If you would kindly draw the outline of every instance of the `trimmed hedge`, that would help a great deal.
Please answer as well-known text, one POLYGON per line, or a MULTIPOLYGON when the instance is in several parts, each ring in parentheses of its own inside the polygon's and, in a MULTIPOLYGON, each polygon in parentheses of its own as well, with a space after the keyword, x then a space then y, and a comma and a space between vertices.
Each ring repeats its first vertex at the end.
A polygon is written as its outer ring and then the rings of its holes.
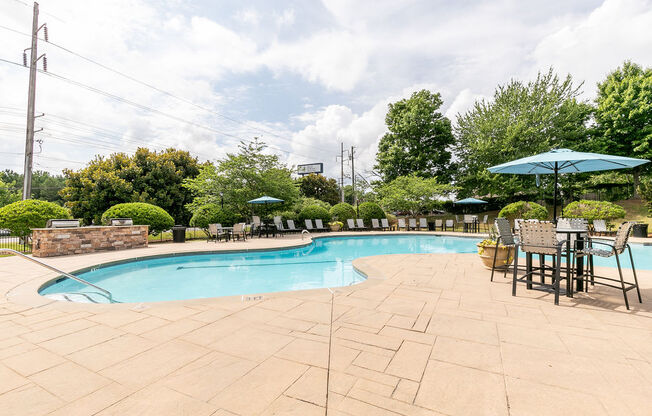
POLYGON ((295 212, 299 213, 304 209, 309 206, 317 205, 327 210, 330 210, 331 206, 329 203, 315 198, 305 197, 301 197, 294 207, 295 212))
POLYGON ((188 224, 193 227, 197 227, 203 229, 208 235, 208 230, 209 224, 213 224, 218 223, 224 226, 232 226, 238 219, 238 215, 228 210, 222 210, 220 204, 205 204, 196 209, 188 224))
POLYGON ((386 218, 386 215, 382 208, 376 203, 372 202, 365 202, 360 204, 358 208, 358 218, 362 218, 366 223, 370 223, 372 219, 382 219, 386 218))
POLYGON ((583 218, 591 222, 596 219, 601 219, 609 221, 618 218, 625 218, 626 212, 624 208, 611 202, 605 201, 579 200, 581 201, 575 201, 567 205, 563 210, 563 216, 567 218, 583 218))
POLYGON ((523 201, 519 201, 507 205, 499 212, 498 217, 503 218, 507 218, 511 223, 516 219, 531 219, 546 220, 548 217, 548 210, 543 206, 533 202, 523 201))
POLYGON ((31 228, 42 228, 46 226, 47 220, 52 219, 72 219, 69 210, 55 203, 39 200, 27 199, 6 205, 0 209, 0 228, 6 229, 10 230, 13 235, 24 236, 29 234, 31 228))
POLYGON ((298 214, 293 211, 284 211, 279 213, 275 214, 276 216, 280 215, 282 219, 282 221, 287 222, 287 220, 292 220, 296 222, 298 219, 298 214))
POLYGON ((317 205, 311 205, 303 208, 299 214, 298 219, 302 224, 305 219, 321 219, 325 224, 331 220, 331 214, 326 209, 321 206, 317 205))
POLYGON ((107 224, 111 218, 132 218, 134 225, 149 225, 149 233, 154 235, 171 228, 175 225, 174 219, 163 209, 154 205, 146 203, 121 203, 111 207, 104 212, 101 218, 102 224, 107 224))
POLYGON ((345 223, 347 219, 352 218, 356 218, 356 212, 353 206, 347 203, 339 203, 335 205, 330 209, 330 215, 334 221, 339 221, 345 223))

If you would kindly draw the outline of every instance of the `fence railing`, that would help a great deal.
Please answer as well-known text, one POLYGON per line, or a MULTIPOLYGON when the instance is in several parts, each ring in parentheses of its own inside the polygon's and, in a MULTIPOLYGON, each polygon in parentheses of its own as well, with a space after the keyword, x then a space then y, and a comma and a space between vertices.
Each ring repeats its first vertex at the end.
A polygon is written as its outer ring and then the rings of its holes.
POLYGON ((32 244, 31 235, 21 236, 14 236, 3 230, 0 230, 0 248, 11 249, 23 253, 31 253, 32 244))
MULTIPOLYGON (((188 227, 186 230, 186 240, 196 240, 207 239, 206 233, 200 228, 192 228, 188 227)), ((167 230, 156 235, 150 235, 148 238, 149 243, 166 242, 173 240, 173 235, 171 230, 167 230)))

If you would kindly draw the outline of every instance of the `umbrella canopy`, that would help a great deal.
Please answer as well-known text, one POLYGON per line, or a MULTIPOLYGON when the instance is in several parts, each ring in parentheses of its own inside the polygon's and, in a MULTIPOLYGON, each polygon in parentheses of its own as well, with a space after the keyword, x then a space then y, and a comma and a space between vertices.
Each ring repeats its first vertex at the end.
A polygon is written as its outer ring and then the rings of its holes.
POLYGON ((275 198, 268 196, 264 196, 248 201, 248 203, 253 204, 262 204, 279 203, 284 202, 284 200, 275 198))
POLYGON ((456 204, 485 204, 488 202, 474 198, 467 198, 453 202, 456 204))
POLYGON ((556 220, 558 176, 559 173, 574 173, 631 168, 650 162, 648 160, 617 156, 593 153, 578 152, 568 149, 554 149, 548 152, 516 160, 488 168, 491 173, 518 174, 555 174, 555 179, 553 221, 556 220))

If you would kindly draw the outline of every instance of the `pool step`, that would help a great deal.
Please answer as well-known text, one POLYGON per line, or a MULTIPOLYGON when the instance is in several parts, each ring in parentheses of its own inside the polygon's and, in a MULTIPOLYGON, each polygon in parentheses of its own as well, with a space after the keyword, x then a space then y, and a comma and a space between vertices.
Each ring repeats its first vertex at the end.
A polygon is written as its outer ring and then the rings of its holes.
POLYGON ((53 300, 62 301, 84 303, 110 303, 107 298, 98 294, 90 292, 91 293, 85 293, 75 292, 73 293, 56 293, 44 295, 46 297, 53 300))

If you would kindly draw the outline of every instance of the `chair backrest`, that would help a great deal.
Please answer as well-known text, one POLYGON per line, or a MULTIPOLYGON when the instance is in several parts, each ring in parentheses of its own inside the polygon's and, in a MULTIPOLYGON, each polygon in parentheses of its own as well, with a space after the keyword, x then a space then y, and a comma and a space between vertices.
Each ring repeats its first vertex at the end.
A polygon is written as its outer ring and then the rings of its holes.
POLYGON ((275 224, 281 222, 282 222, 282 217, 280 216, 274 216, 274 222, 275 224))
POLYGON ((500 238, 500 244, 507 245, 514 245, 515 243, 514 235, 513 235, 510 224, 508 219, 504 218, 496 218, 494 224, 500 238))
POLYGON ((519 230, 520 226, 520 224, 525 220, 521 219, 515 219, 514 222, 514 229, 515 231, 519 230))
POLYGON ((398 227, 401 228, 406 228, 406 226, 405 219, 403 218, 399 218, 398 221, 398 227))
POLYGON ((619 255, 623 252, 627 245, 629 237, 632 231, 633 226, 637 223, 630 221, 629 222, 625 222, 620 225, 616 233, 614 244, 614 248, 619 255))
POLYGON ((417 227, 417 223, 415 218, 409 218, 408 221, 410 228, 415 228, 417 227))
POLYGON ((375 228, 380 228, 380 225, 378 219, 374 218, 370 221, 372 221, 372 227, 375 228))
POLYGON ((354 222, 354 220, 352 219, 347 219, 347 225, 349 229, 352 229, 356 228, 354 222))
POLYGON ((468 223, 473 223, 475 219, 475 216, 471 215, 464 215, 463 219, 464 223, 470 224, 468 223))
POLYGON ((259 216, 253 216, 252 219, 252 221, 255 226, 259 226, 261 225, 261 221, 259 216))
POLYGON ((483 224, 487 224, 488 222, 488 215, 484 215, 482 222, 483 224))
POLYGON ((443 220, 441 219, 436 219, 435 222, 435 227, 441 227, 443 224, 443 220))
POLYGON ((223 232, 223 228, 221 223, 217 223, 216 225, 215 223, 218 232, 223 232))
POLYGON ((358 219, 360 218, 356 219, 356 223, 358 228, 365 228, 365 227, 363 219, 358 219))
POLYGON ((242 233, 244 230, 244 223, 235 223, 233 227, 233 232, 236 233, 242 233))
POLYGON ((419 227, 422 228, 428 228, 427 218, 420 218, 419 221, 419 227))
POLYGON ((288 228, 292 230, 296 229, 294 222, 292 219, 288 219, 287 222, 288 228))
POLYGON ((384 218, 382 219, 381 220, 381 224, 383 228, 389 228, 389 224, 388 219, 384 218))
POLYGON ((324 228, 323 223, 321 219, 315 219, 315 222, 316 228, 324 228))
POLYGON ((282 221, 277 221, 279 222, 275 222, 275 227, 276 225, 277 230, 281 230, 282 231, 286 229, 284 227, 282 221))
POLYGON ((312 219, 305 219, 304 221, 306 229, 311 230, 313 229, 312 219))
POLYGON ((219 224, 209 224, 208 229, 209 231, 209 235, 213 236, 217 235, 218 231, 218 227, 216 226, 219 224))
POLYGON ((596 219, 593 221, 593 225, 594 231, 599 232, 607 232, 607 228, 606 221, 601 219, 596 219))
POLYGON ((459 216, 457 215, 455 215, 455 222, 458 222, 459 224, 459 216))
POLYGON ((557 247, 559 243, 557 239, 556 226, 550 222, 536 222, 524 221, 520 223, 519 232, 520 247, 522 251, 531 253, 553 255, 557 254, 557 247))
POLYGON ((453 219, 447 219, 445 223, 447 228, 450 227, 454 227, 454 223, 453 219))

